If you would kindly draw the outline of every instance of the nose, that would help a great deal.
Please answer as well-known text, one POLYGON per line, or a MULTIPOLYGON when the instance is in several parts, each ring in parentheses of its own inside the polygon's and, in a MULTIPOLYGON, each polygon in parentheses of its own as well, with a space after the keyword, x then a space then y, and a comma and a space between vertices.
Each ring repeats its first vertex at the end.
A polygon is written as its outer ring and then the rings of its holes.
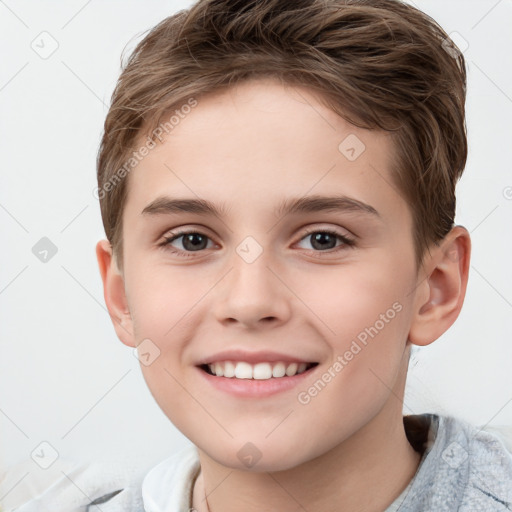
POLYGON ((291 313, 290 299, 294 296, 286 285, 286 279, 279 267, 266 256, 266 252, 265 251, 254 261, 246 260, 236 252, 230 262, 230 272, 216 285, 216 294, 214 298, 214 313, 218 321, 226 325, 233 324, 239 324, 251 329, 260 328, 266 326, 275 327, 288 321, 291 313))

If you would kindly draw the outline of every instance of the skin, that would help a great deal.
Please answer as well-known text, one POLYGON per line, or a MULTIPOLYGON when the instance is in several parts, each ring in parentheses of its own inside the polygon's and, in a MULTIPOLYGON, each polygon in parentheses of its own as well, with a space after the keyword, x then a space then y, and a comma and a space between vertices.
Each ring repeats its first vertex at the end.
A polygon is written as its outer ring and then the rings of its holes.
POLYGON ((432 247, 419 271, 415 268, 411 209, 391 184, 392 141, 386 133, 355 128, 326 107, 306 88, 285 86, 270 79, 258 79, 199 99, 196 108, 130 173, 128 197, 123 213, 123 271, 113 257, 109 242, 102 240, 96 246, 107 306, 120 341, 133 348, 148 338, 161 352, 150 365, 141 364, 142 373, 157 403, 175 426, 197 446, 202 470, 194 485, 194 508, 199 511, 332 510, 380 512, 393 502, 413 477, 421 460, 406 439, 402 421, 403 397, 411 344, 422 346, 432 343, 454 323, 462 306, 467 284, 471 241, 467 229, 456 225, 439 245, 432 247), (206 384, 195 365, 203 357, 228 348, 280 351, 320 363, 301 387, 256 400, 233 397, 206 384), (273 210, 284 198, 336 194, 351 196, 376 208, 380 217, 354 212, 322 212, 277 216, 273 210), (397 302, 403 307, 307 405, 297 401, 298 392, 306 390, 347 351, 358 334, 371 326, 397 302), (163 195, 178 198, 203 198, 229 209, 221 218, 190 213, 148 215, 140 213, 151 201, 163 195), (353 248, 336 239, 323 251, 303 229, 331 230, 357 241, 353 248), (157 245, 178 228, 205 235, 208 241, 196 252, 180 237, 167 246, 157 245), (365 143, 366 150, 352 162, 337 147, 351 133, 365 143), (264 252, 250 264, 235 251, 248 235, 254 238, 264 252), (261 452, 260 460, 249 469, 236 454, 249 441, 261 452))

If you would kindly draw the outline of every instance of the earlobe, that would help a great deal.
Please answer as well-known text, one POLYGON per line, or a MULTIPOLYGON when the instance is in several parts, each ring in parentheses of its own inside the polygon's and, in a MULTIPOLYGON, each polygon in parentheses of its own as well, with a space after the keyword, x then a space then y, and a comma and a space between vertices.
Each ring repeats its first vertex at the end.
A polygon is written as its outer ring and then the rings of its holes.
POLYGON ((469 233, 463 226, 455 226, 446 236, 443 241, 429 256, 424 266, 427 271, 425 276, 418 276, 420 282, 416 290, 414 309, 414 313, 409 334, 409 339, 412 344, 423 346, 430 344, 437 339, 454 323, 460 312, 465 296, 468 278, 471 244, 469 233))
POLYGON ((124 283, 124 279, 119 270, 113 255, 111 244, 106 240, 100 240, 96 246, 96 255, 103 284, 104 298, 108 311, 118 338, 126 345, 132 347, 136 346, 133 335, 133 329, 131 316, 128 305, 124 283))

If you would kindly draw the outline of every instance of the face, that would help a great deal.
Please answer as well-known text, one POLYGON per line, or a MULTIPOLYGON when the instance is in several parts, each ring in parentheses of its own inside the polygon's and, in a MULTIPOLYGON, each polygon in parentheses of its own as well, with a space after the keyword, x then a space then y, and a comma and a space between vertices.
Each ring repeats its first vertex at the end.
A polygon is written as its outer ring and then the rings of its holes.
POLYGON ((392 142, 387 134, 354 127, 321 104, 308 89, 284 86, 269 79, 247 82, 225 92, 205 96, 132 171, 123 217, 123 278, 132 335, 125 343, 139 346, 146 355, 141 368, 152 394, 165 414, 197 447, 218 463, 235 468, 248 468, 247 457, 258 459, 257 470, 287 469, 324 454, 363 428, 385 408, 397 407, 398 375, 406 363, 405 351, 412 315, 416 281, 411 212, 391 182, 392 142), (224 374, 234 369, 235 377, 208 374, 204 365, 217 360, 214 370, 224 374), (294 373, 294 362, 301 374, 279 377, 283 372, 294 373), (190 203, 201 200, 203 208, 190 203))

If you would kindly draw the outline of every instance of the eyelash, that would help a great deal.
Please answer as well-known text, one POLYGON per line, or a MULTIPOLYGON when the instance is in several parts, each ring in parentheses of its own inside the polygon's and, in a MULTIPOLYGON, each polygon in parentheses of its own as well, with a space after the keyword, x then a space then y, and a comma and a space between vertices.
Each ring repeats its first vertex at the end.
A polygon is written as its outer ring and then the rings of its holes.
MULTIPOLYGON (((299 241, 299 242, 310 235, 316 233, 322 233, 331 235, 342 241, 343 245, 337 247, 332 249, 323 251, 309 250, 309 252, 313 252, 323 256, 323 253, 332 254, 355 246, 355 240, 339 233, 333 230, 325 229, 310 229, 303 233, 299 241)), ((176 240, 183 236, 191 234, 198 234, 209 239, 211 238, 198 231, 190 230, 192 231, 178 231, 173 233, 169 233, 169 235, 164 237, 164 241, 158 245, 163 248, 170 251, 173 254, 180 255, 180 257, 188 258, 193 256, 195 252, 202 252, 200 251, 186 251, 178 250, 171 246, 170 243, 176 240)))

